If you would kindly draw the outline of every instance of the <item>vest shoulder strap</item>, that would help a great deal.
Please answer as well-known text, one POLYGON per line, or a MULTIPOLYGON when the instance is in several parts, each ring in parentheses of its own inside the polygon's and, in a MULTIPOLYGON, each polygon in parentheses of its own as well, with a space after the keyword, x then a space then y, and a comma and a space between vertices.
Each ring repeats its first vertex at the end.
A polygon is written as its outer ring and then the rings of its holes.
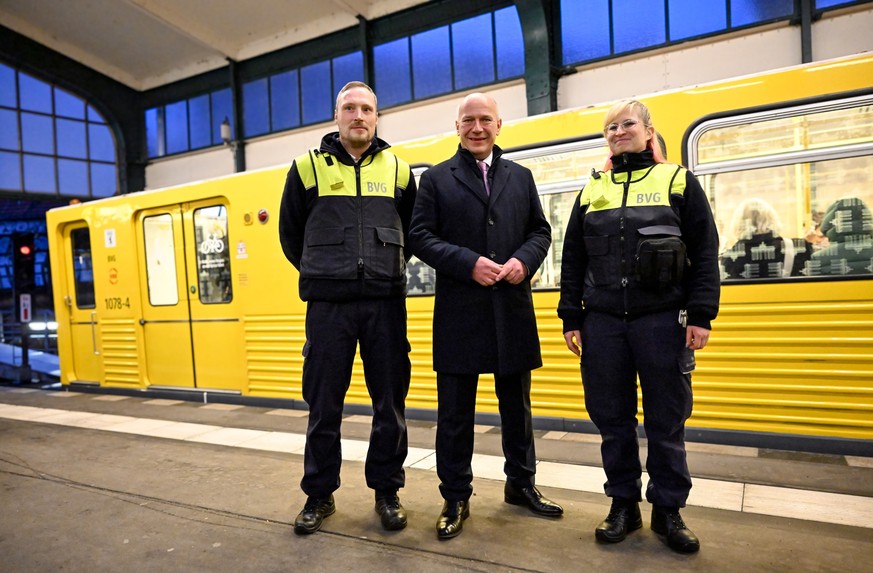
POLYGON ((406 189, 409 183, 411 171, 409 165, 404 161, 389 151, 386 150, 379 153, 386 158, 391 158, 395 163, 395 175, 396 187, 402 190, 406 189))
POLYGON ((311 150, 296 157, 295 160, 298 172, 305 189, 309 190, 313 188, 317 185, 317 180, 313 154, 315 150, 311 150))
POLYGON ((686 175, 687 170, 679 164, 674 167, 676 168, 670 181, 670 193, 674 195, 679 195, 684 196, 686 185, 686 175))

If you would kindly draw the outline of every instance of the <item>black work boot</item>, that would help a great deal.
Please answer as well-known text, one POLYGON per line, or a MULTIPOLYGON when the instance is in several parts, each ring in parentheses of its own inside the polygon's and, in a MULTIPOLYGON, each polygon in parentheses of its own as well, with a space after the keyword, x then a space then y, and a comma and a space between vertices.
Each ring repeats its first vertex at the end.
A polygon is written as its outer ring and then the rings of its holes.
POLYGON ((398 496, 396 492, 376 492, 375 510, 380 516, 382 525, 385 530, 399 530, 405 528, 407 524, 407 516, 405 510, 401 504, 398 496))
POLYGON ((626 537, 628 533, 640 529, 642 525, 639 503, 636 501, 619 498, 613 498, 611 508, 606 518, 595 530, 595 537, 600 541, 610 543, 617 543, 623 541, 626 537))
POLYGON ((688 529, 679 513, 678 508, 669 508, 655 505, 652 510, 651 521, 651 529, 656 533, 665 536, 668 546, 675 551, 682 553, 690 553, 697 552, 700 547, 699 540, 692 531, 688 529))
POLYGON ((297 516, 295 520, 294 529, 295 533, 299 535, 310 534, 316 532, 321 526, 325 518, 331 515, 335 512, 335 503, 332 493, 328 497, 322 498, 308 497, 303 509, 297 516))

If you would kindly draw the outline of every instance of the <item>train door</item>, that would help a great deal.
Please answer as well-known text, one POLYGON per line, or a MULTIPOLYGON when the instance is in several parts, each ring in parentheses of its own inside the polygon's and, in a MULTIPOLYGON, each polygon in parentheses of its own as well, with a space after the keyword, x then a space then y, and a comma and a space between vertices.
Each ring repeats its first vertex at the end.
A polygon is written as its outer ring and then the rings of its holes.
POLYGON ((226 205, 216 200, 199 202, 140 212, 138 219, 140 254, 147 279, 142 282, 143 326, 148 381, 150 385, 240 391, 244 382, 243 347, 237 343, 243 336, 241 323, 233 299, 226 205))
POLYGON ((68 293, 64 298, 70 323, 70 338, 72 349, 72 379, 81 382, 91 382, 98 383, 102 378, 100 339, 100 325, 97 318, 92 261, 92 253, 89 228, 84 224, 75 224, 64 228, 64 256, 69 267, 65 264, 62 268, 69 268, 71 272, 63 273, 64 291, 68 293))
POLYGON ((190 313, 187 294, 187 276, 181 210, 180 206, 141 211, 137 218, 138 251, 145 268, 144 280, 140 282, 142 306, 142 324, 147 381, 150 385, 194 388, 195 382, 190 327, 190 313))
POLYGON ((235 300, 232 283, 230 243, 228 233, 228 211, 226 205, 215 200, 208 200, 186 205, 182 215, 185 229, 192 344, 197 386, 203 388, 238 391, 242 390, 246 379, 244 344, 244 333, 241 318, 241 305, 235 300))

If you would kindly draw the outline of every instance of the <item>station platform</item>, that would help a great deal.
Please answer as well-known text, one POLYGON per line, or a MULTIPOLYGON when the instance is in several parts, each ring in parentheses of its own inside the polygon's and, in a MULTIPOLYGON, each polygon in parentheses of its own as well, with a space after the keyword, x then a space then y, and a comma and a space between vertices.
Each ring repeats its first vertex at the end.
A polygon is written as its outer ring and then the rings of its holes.
POLYGON ((60 381, 60 374, 59 359, 57 355, 34 348, 28 349, 27 368, 23 366, 23 356, 21 347, 0 342, 0 380, 12 380, 27 383, 34 381, 41 383, 51 383, 60 381))
POLYGON ((823 572, 864 570, 873 559, 873 458, 811 454, 690 443, 688 457, 695 485, 682 517, 702 541, 699 554, 675 554, 649 527, 650 504, 642 503, 644 527, 616 545, 598 544, 592 532, 608 511, 596 435, 537 431, 538 487, 566 510, 562 519, 541 518, 503 501, 503 475, 499 428, 477 425, 474 490, 470 516, 458 538, 439 542, 434 526, 442 504, 435 469, 433 422, 410 421, 406 487, 399 493, 410 520, 405 531, 383 531, 362 471, 371 419, 355 414, 344 419, 342 486, 335 494, 337 510, 314 535, 296 536, 292 522, 306 499, 300 489, 307 411, 70 391, 56 386, 0 386, 0 571, 270 572, 274 571, 557 572, 823 572))

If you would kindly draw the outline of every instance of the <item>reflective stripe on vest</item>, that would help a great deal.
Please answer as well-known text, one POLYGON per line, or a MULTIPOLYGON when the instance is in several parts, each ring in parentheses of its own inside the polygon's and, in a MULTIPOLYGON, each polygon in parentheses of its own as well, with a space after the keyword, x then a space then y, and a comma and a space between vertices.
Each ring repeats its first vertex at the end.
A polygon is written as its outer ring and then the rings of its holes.
MULTIPOLYGON (((297 169, 305 188, 309 190, 317 186, 319 196, 357 196, 355 165, 344 165, 329 154, 313 150, 296 158, 297 169)), ((361 196, 385 197, 394 198, 395 187, 404 189, 408 186, 410 172, 407 164, 388 151, 382 151, 363 160, 360 171, 361 196)))
POLYGON ((632 179, 625 207, 641 207, 670 206, 670 195, 684 195, 686 181, 685 168, 672 164, 661 163, 644 170, 637 170, 629 174, 624 172, 614 174, 616 181, 612 181, 613 172, 605 172, 598 178, 591 178, 580 196, 580 206, 588 206, 587 212, 602 211, 621 208, 624 192, 624 184, 630 175, 634 175, 637 179, 632 179))

